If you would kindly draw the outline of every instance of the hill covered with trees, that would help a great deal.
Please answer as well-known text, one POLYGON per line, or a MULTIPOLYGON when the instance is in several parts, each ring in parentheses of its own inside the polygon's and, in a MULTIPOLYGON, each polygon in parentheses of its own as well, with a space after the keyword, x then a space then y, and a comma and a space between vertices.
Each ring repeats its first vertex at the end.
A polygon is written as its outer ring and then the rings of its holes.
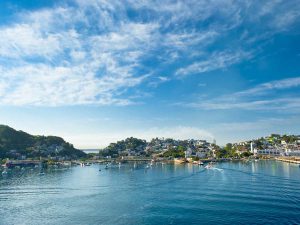
POLYGON ((4 125, 0 125, 0 158, 12 158, 29 157, 33 158, 42 156, 43 157, 56 157, 54 156, 62 157, 66 157, 71 159, 83 157, 87 154, 77 149, 75 149, 73 145, 65 141, 63 138, 54 136, 47 136, 31 135, 27 133, 22 131, 18 131, 8 126, 4 125))
POLYGON ((119 156, 136 155, 144 155, 146 154, 145 151, 144 151, 147 145, 147 142, 144 140, 132 137, 119 141, 115 143, 112 143, 107 147, 99 152, 100 156, 104 157, 108 156, 115 157, 119 156))

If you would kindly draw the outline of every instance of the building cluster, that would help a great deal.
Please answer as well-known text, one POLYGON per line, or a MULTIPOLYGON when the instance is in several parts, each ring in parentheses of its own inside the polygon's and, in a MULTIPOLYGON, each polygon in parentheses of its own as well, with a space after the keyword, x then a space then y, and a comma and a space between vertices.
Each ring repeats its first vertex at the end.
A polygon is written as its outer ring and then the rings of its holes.
POLYGON ((35 156, 36 155, 47 157, 50 159, 57 160, 63 160, 71 158, 69 157, 65 157, 59 156, 62 151, 66 150, 64 146, 60 144, 53 144, 49 145, 43 144, 38 145, 38 143, 36 146, 30 147, 23 151, 13 150, 15 149, 11 150, 8 151, 8 155, 12 158, 18 159, 20 160, 24 160, 29 157, 30 158, 35 156))
POLYGON ((272 134, 272 135, 262 138, 249 141, 241 142, 233 144, 233 146, 239 154, 246 151, 249 151, 255 155, 260 156, 300 156, 300 135, 290 135, 292 136, 284 135, 272 134))
POLYGON ((251 155, 251 153, 255 156, 270 156, 274 157, 279 156, 300 156, 300 135, 286 135, 272 134, 269 136, 260 138, 231 144, 228 144, 222 148, 218 147, 215 142, 211 143, 205 140, 196 140, 192 139, 186 140, 178 140, 167 138, 155 138, 148 142, 147 141, 135 138, 130 138, 110 144, 109 146, 99 152, 100 157, 138 156, 144 156, 148 157, 152 156, 163 157, 171 157, 175 158, 179 157, 192 158, 190 157, 207 158, 218 158, 222 157, 225 158, 232 157, 236 158, 243 157, 247 157, 251 155))
POLYGON ((145 156, 161 156, 165 153, 169 151, 178 152, 184 152, 185 158, 194 157, 205 158, 214 156, 214 144, 210 143, 205 140, 196 140, 192 139, 188 140, 176 140, 168 138, 154 138, 149 142, 140 139, 132 138, 128 138, 122 141, 118 141, 117 143, 112 143, 107 147, 99 152, 100 157, 107 157, 105 158, 124 156, 136 157, 145 156))
POLYGON ((215 145, 205 140, 196 140, 192 139, 186 140, 176 140, 168 138, 169 139, 159 138, 155 138, 150 141, 147 145, 145 151, 148 153, 153 154, 158 153, 163 153, 171 149, 177 149, 181 146, 184 150, 186 158, 195 157, 203 158, 212 157, 214 156, 215 145))

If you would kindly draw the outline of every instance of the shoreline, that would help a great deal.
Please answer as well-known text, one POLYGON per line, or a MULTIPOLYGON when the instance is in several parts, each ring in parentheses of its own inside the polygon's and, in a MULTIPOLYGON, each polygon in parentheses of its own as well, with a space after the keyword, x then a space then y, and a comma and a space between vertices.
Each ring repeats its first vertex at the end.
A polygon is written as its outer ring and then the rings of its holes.
MULTIPOLYGON (((105 159, 91 160, 93 159, 85 160, 71 160, 55 161, 51 161, 47 159, 33 160, 9 160, 5 163, 0 166, 0 168, 31 167, 37 167, 42 168, 50 166, 66 167, 84 165, 96 164, 119 163, 130 163, 134 162, 155 163, 178 164, 196 164, 200 163, 221 162, 236 162, 240 161, 244 162, 248 162, 252 160, 258 160, 254 158, 242 158, 236 159, 232 158, 206 159, 195 160, 182 158, 178 159, 169 159, 161 158, 157 159, 149 158, 136 158, 120 159, 105 159)), ((298 162, 294 157, 290 158, 259 158, 259 160, 271 160, 271 159, 291 163, 295 163, 300 164, 300 157, 298 162)))

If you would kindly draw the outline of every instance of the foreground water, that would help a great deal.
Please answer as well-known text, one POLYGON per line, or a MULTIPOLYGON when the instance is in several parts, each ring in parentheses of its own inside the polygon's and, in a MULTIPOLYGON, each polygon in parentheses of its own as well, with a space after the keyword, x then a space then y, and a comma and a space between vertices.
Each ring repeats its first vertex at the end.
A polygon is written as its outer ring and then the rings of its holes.
POLYGON ((47 170, 44 176, 39 176, 38 171, 15 171, 4 177, 0 175, 0 224, 90 224, 221 224, 300 224, 300 168, 296 165, 272 161, 259 161, 250 163, 234 162, 217 164, 215 169, 206 170, 198 165, 165 165, 159 164, 147 169, 145 164, 125 164, 105 170, 104 166, 74 167, 64 170, 47 170))

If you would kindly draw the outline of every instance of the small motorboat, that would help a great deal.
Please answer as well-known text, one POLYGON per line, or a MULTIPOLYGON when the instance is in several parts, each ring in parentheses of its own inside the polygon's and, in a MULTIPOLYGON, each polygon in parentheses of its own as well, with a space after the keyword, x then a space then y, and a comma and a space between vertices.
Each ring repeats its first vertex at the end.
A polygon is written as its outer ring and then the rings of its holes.
POLYGON ((213 167, 213 163, 209 163, 203 168, 208 169, 212 169, 213 167))
POLYGON ((199 160, 198 165, 202 165, 201 166, 205 164, 201 161, 200 162, 199 160))

